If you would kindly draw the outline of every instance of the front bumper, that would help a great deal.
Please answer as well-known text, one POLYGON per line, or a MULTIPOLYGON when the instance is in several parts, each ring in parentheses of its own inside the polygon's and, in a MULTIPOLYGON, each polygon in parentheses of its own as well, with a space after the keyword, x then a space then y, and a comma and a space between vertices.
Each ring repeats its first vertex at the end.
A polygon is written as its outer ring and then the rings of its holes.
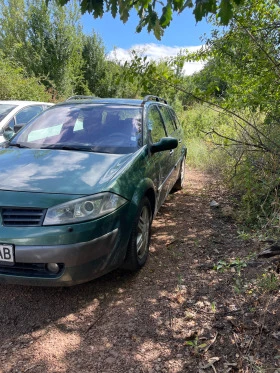
POLYGON ((26 285, 49 286, 68 286, 88 281, 98 277, 113 269, 117 264, 114 254, 117 248, 119 241, 118 236, 118 228, 111 232, 90 241, 73 244, 52 246, 15 246, 16 258, 16 262, 15 266, 0 266, 0 283, 8 283, 26 285), (45 269, 47 263, 62 263, 60 273, 54 274, 45 269))
POLYGON ((15 266, 4 266, 0 264, 0 283, 40 286, 69 286, 89 281, 98 277, 120 266, 124 260, 131 231, 131 223, 136 210, 133 204, 127 203, 113 213, 92 221, 69 225, 55 226, 25 227, 10 227, 0 226, 0 243, 14 245, 15 266), (59 263, 60 270, 56 275, 47 270, 47 263, 59 263))

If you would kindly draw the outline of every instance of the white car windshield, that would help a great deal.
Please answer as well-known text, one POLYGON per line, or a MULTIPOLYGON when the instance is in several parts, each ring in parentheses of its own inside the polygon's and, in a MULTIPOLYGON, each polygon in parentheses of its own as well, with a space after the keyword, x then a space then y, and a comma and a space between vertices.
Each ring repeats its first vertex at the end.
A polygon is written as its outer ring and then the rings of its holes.
POLYGON ((22 131, 11 141, 11 145, 15 145, 33 148, 54 148, 98 151, 112 153, 130 153, 135 151, 142 146, 142 108, 138 106, 107 104, 86 104, 72 105, 67 105, 53 107, 36 118, 22 131))

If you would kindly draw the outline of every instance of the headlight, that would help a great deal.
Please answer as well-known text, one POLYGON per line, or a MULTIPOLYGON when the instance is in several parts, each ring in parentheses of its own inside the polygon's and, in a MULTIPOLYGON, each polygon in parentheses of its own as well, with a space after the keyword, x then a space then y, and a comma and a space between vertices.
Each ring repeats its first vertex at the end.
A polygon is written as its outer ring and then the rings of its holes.
POLYGON ((112 212, 127 202, 127 200, 113 193, 106 192, 95 195, 84 197, 55 206, 48 209, 44 220, 43 225, 54 225, 74 223, 95 219, 104 215, 108 214, 112 212))

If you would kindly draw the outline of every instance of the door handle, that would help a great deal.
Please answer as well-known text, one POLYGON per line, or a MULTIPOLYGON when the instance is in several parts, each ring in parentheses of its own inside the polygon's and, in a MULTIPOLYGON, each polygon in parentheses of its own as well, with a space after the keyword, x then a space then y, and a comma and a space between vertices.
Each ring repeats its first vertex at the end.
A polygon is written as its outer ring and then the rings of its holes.
POLYGON ((173 155, 174 151, 173 149, 171 150, 170 151, 170 155, 173 155))

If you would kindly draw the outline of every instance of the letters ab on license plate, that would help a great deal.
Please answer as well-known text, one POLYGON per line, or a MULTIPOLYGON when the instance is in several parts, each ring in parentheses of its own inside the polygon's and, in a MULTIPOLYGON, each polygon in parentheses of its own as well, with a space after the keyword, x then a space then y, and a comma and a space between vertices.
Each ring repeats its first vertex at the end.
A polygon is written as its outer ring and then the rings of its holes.
POLYGON ((0 244, 0 264, 11 265, 15 264, 14 263, 14 250, 13 245, 5 244, 0 244))

